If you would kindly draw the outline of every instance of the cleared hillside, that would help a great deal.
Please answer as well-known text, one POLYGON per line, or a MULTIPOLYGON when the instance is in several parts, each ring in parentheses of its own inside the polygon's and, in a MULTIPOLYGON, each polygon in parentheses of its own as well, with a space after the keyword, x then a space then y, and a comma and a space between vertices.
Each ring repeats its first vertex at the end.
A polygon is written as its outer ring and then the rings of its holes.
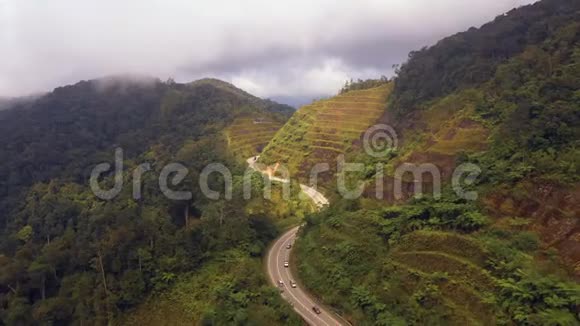
POLYGON ((244 160, 260 153, 264 148, 272 139, 276 133, 284 124, 284 120, 270 114, 253 114, 236 118, 230 126, 229 125, 225 132, 227 138, 228 146, 237 158, 244 160))
POLYGON ((285 165, 293 176, 305 182, 312 167, 318 163, 329 163, 331 171, 320 176, 327 180, 336 171, 336 157, 341 154, 348 153, 354 141, 358 140, 364 132, 378 120, 384 113, 386 100, 392 89, 391 83, 374 88, 350 91, 332 98, 318 101, 300 108, 275 136, 265 149, 260 158, 261 163, 272 164, 279 162, 285 165))

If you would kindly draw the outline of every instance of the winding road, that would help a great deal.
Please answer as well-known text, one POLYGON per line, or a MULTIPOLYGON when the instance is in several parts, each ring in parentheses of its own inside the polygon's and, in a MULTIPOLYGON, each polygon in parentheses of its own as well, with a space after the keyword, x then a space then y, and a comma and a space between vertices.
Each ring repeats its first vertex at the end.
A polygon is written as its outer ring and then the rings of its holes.
MULTIPOLYGON (((318 192, 315 188, 301 184, 300 183, 300 187, 303 192, 310 197, 315 204, 319 209, 323 208, 325 206, 329 205, 329 201, 322 193, 318 192)), ((267 176, 266 172, 258 168, 257 161, 260 156, 254 156, 246 160, 250 168, 267 176)), ((271 179, 269 180, 283 183, 287 183, 291 180, 277 177, 274 176, 269 178, 271 179)))
POLYGON ((282 297, 293 306, 294 310, 310 325, 316 326, 320 325, 325 326, 346 325, 346 323, 342 322, 336 314, 324 307, 298 285, 294 289, 291 282, 297 280, 296 276, 292 274, 292 268, 283 266, 285 262, 293 263, 290 259, 291 251, 293 247, 289 249, 287 248, 288 244, 293 245, 299 227, 295 227, 285 233, 275 241, 268 253, 266 262, 268 274, 272 284, 280 289, 282 297), (319 308, 320 314, 314 312, 313 307, 319 308), (282 285, 278 284, 280 280, 284 283, 282 285))
MULTIPOLYGON (((292 305, 294 309, 309 325, 316 326, 326 326, 347 325, 340 317, 327 308, 323 306, 297 284, 296 287, 292 287, 292 283, 296 281, 297 277, 292 274, 292 269, 289 265, 286 267, 286 263, 291 264, 290 257, 299 227, 294 227, 279 237, 272 245, 267 254, 266 265, 268 275, 271 283, 281 291, 281 296, 292 305), (317 313, 313 308, 318 308, 317 313)), ((311 187, 300 185, 303 192, 307 194, 314 202, 319 209, 329 204, 328 200, 322 194, 311 187)), ((247 162, 252 169, 265 174, 265 172, 257 168, 256 163, 258 156, 247 159, 247 162)), ((290 180, 272 177, 271 180, 286 183, 290 180)))

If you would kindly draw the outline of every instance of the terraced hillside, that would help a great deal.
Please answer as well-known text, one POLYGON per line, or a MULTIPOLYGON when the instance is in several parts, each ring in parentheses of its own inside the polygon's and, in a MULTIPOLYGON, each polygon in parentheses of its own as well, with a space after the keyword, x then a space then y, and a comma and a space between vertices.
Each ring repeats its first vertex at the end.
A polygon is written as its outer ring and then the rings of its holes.
POLYGON ((402 218, 393 218, 391 214, 378 214, 368 211, 341 213, 329 211, 314 219, 296 246, 300 259, 297 267, 304 284, 320 297, 322 301, 333 306, 354 324, 404 324, 487 325, 496 324, 499 308, 487 299, 494 297, 498 282, 487 268, 491 255, 485 246, 478 238, 447 231, 429 230, 411 231, 424 213, 410 219, 402 218), (405 316, 400 321, 397 316, 405 316))
POLYGON ((282 119, 273 115, 254 115, 252 116, 245 116, 236 118, 230 126, 226 129, 225 133, 227 138, 228 146, 235 156, 244 160, 260 153, 277 132, 284 124, 282 119))
POLYGON ((331 98, 314 102, 299 109, 277 134, 264 150, 260 158, 261 163, 272 164, 279 162, 285 165, 293 177, 297 177, 305 183, 311 169, 316 163, 328 162, 332 170, 320 176, 324 180, 332 176, 336 167, 336 157, 341 154, 349 152, 352 142, 360 138, 361 134, 376 122, 379 117, 384 113, 386 100, 392 89, 391 83, 375 88, 351 91, 331 98))
POLYGON ((484 269, 487 258, 485 251, 478 243, 471 238, 448 232, 428 231, 417 231, 405 237, 402 242, 390 255, 391 261, 400 277, 409 282, 409 290, 417 291, 417 285, 423 283, 431 283, 440 290, 440 304, 453 312, 453 323, 474 325, 495 323, 493 309, 490 304, 485 302, 485 298, 490 296, 496 287, 495 280, 488 271, 484 269))
MULTIPOLYGON (((390 122, 396 132, 399 140, 397 154, 386 172, 383 185, 383 199, 389 203, 404 202, 414 195, 414 185, 416 181, 410 173, 403 176, 403 195, 401 200, 394 197, 395 169, 404 163, 419 164, 434 164, 440 173, 443 182, 450 181, 454 170, 459 163, 457 159, 459 155, 481 153, 489 148, 490 129, 476 114, 476 107, 482 100, 482 95, 476 91, 471 90, 448 96, 432 103, 429 107, 414 115, 412 119, 397 123, 390 122)), ((377 198, 374 183, 369 183, 364 196, 371 198, 377 198)), ((422 187, 428 192, 432 191, 433 184, 431 179, 425 178, 422 182, 422 187)), ((381 121, 388 120, 388 117, 382 117, 381 121)))

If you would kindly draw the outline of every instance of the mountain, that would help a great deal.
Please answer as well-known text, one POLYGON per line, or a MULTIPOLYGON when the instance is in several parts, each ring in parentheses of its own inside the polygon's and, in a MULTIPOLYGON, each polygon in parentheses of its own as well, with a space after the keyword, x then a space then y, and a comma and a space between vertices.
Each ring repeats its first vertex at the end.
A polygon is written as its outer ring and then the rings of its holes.
POLYGON ((75 85, 58 88, 30 104, 18 106, 0 115, 0 134, 5 145, 0 151, 2 157, 7 158, 0 163, 0 193, 3 199, 8 191, 13 193, 22 186, 27 187, 33 182, 46 181, 66 174, 66 179, 76 182, 85 182, 88 176, 87 169, 104 157, 110 156, 114 147, 122 147, 129 159, 145 151, 156 142, 174 150, 185 141, 203 137, 208 133, 227 126, 239 117, 267 114, 272 116, 273 121, 283 121, 293 110, 289 107, 254 97, 224 82, 203 80, 188 84, 163 83, 153 78, 117 76, 82 82, 75 85))
MULTIPOLYGON (((493 22, 483 25, 480 29, 472 28, 465 32, 443 39, 434 46, 410 53, 408 61, 399 68, 397 81, 392 99, 394 111, 403 113, 416 108, 429 100, 464 89, 475 87, 492 79, 496 73, 499 66, 506 63, 512 58, 532 49, 540 49, 553 53, 558 52, 557 48, 546 48, 546 39, 556 36, 564 42, 563 47, 569 47, 570 43, 574 43, 575 31, 577 27, 574 23, 578 21, 577 1, 563 0, 548 0, 514 10, 499 16, 493 22)), ((549 69, 550 62, 543 62, 541 57, 529 58, 539 60, 536 69, 549 69)), ((568 55, 562 53, 562 60, 568 55)), ((531 65, 535 62, 526 62, 531 65)), ((547 72, 555 73, 555 70, 547 72)))
POLYGON ((266 148, 260 159, 265 163, 287 165, 293 177, 308 181, 311 167, 327 162, 332 169, 322 176, 319 186, 333 204, 327 210, 309 217, 296 247, 299 274, 305 286, 324 302, 331 305, 354 324, 485 324, 574 325, 580 322, 577 316, 580 272, 580 179, 578 146, 580 138, 580 3, 576 1, 545 0, 512 11, 483 26, 443 39, 434 46, 412 52, 391 83, 377 88, 371 83, 361 83, 352 90, 333 98, 299 109, 266 148), (375 125, 388 125, 385 156, 377 157, 368 154, 365 129, 375 125), (363 164, 356 173, 332 170, 339 155, 343 155, 345 162, 363 164), (382 113, 368 117, 366 107, 352 103, 339 105, 350 94, 359 97, 358 103, 373 101, 372 107, 382 113), (361 199, 344 199, 339 176, 348 189, 365 188, 361 199), (461 166, 476 172, 472 182, 451 178, 461 166), (404 164, 427 169, 417 175, 397 172, 404 164), (375 94, 382 87, 391 89, 381 101, 375 94), (443 185, 439 196, 435 193, 438 175, 443 185), (422 185, 422 196, 414 196, 418 185, 422 185), (477 195, 469 198, 458 187, 477 195), (325 155, 315 155, 324 147, 325 155), (349 116, 338 120, 338 113, 349 116))
MULTIPOLYGON (((11 109, 0 112, 0 262, 0 325, 49 324, 109 324, 146 299, 151 292, 159 293, 195 275, 206 273, 218 283, 227 275, 232 282, 251 282, 257 286, 252 289, 223 288, 224 293, 252 290, 247 309, 262 313, 260 318, 269 323, 293 320, 288 308, 265 286, 266 280, 260 275, 246 271, 260 269, 259 257, 268 242, 276 236, 277 215, 267 213, 269 203, 256 199, 252 203, 260 207, 249 213, 241 199, 241 184, 234 187, 232 200, 213 201, 206 197, 198 185, 201 170, 210 163, 222 163, 236 176, 244 175, 246 157, 257 155, 259 149, 294 110, 290 107, 258 98, 219 80, 207 79, 185 84, 139 76, 112 76, 61 87, 31 102, 18 104, 11 109), (93 168, 102 162, 113 162, 117 149, 122 149, 123 169, 118 172, 123 181, 119 194, 110 200, 99 199, 91 190, 89 181, 93 168), (188 175, 177 188, 191 191, 191 197, 172 201, 161 192, 159 180, 163 168, 170 163, 180 163, 188 169, 188 175), (141 197, 134 198, 132 186, 137 166, 149 162, 150 170, 141 177, 141 197), (221 274, 209 273, 217 265, 222 270, 221 274), (246 134, 259 140, 252 143, 246 134)), ((202 310, 184 310, 172 316, 175 323, 202 317, 209 310, 229 303, 223 297, 211 302, 212 292, 201 296, 203 284, 193 281, 188 285, 198 287, 197 298, 205 303, 202 310)), ((101 175, 98 181, 101 188, 110 189, 117 178, 111 171, 101 175)), ((208 180, 210 189, 224 190, 224 183, 214 174, 208 180)), ((233 313, 233 308, 222 308, 223 312, 233 313)))

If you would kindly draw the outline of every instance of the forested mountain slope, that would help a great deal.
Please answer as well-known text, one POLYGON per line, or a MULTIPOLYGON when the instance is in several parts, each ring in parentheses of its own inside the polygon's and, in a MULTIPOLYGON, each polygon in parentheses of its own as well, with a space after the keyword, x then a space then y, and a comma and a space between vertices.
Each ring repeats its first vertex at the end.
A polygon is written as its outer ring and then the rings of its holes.
MULTIPOLYGON (((392 99, 394 112, 404 113, 419 107, 427 101, 464 89, 475 87, 493 78, 499 65, 506 63, 511 58, 522 53, 531 47, 538 47, 555 54, 559 46, 546 48, 545 40, 557 36, 565 42, 573 42, 578 20, 578 2, 571 0, 549 0, 540 2, 525 7, 513 10, 478 28, 472 28, 465 32, 443 39, 434 46, 410 53, 408 61, 399 68, 394 95, 392 99)), ((538 69, 550 69, 550 61, 543 61, 538 69)), ((564 58, 567 53, 558 53, 558 58, 564 58)), ((552 63, 558 64, 558 59, 552 63)), ((549 72, 555 73, 556 69, 549 72)))
POLYGON ((459 34, 444 40, 432 47, 413 54, 400 71, 390 103, 393 109, 384 119, 400 125, 404 139, 408 140, 402 154, 410 162, 436 161, 442 170, 450 170, 459 163, 469 162, 479 165, 484 173, 479 182, 483 194, 482 203, 492 216, 532 218, 530 228, 538 231, 546 245, 558 247, 569 265, 574 269, 580 262, 580 243, 569 240, 578 238, 580 230, 578 217, 580 204, 579 142, 580 138, 580 100, 578 92, 580 85, 580 4, 576 1, 547 0, 513 11, 478 29, 459 34), (412 101, 405 99, 411 91, 414 95, 412 101), (483 40, 493 40, 497 47, 488 44, 483 40), (411 132, 406 127, 412 123, 416 128, 411 132), (486 71, 485 75, 478 76, 474 71, 486 71))
MULTIPOLYGON (((235 257, 235 265, 250 269, 259 268, 259 254, 276 234, 275 218, 264 214, 249 214, 244 202, 208 201, 198 187, 199 172, 209 163, 220 162, 229 167, 234 175, 243 175, 245 161, 237 159, 227 141, 226 129, 240 119, 260 119, 266 117, 277 126, 286 121, 293 109, 287 106, 260 99, 221 81, 208 79, 186 84, 132 76, 120 76, 80 82, 74 85, 62 87, 36 100, 0 113, 0 223, 0 324, 13 325, 36 324, 105 324, 113 322, 121 313, 143 301, 152 290, 160 293, 186 277, 195 279, 197 271, 220 263, 223 269, 232 268, 231 263, 214 262, 219 257, 235 257), (99 199, 91 191, 88 180, 94 166, 103 162, 113 162, 116 147, 124 150, 124 186, 118 196, 108 201, 99 199), (179 187, 194 194, 190 200, 169 200, 161 193, 158 181, 161 169, 168 163, 181 163, 189 169, 189 175, 179 187), (152 170, 143 175, 142 198, 134 201, 132 193, 133 171, 140 163, 151 163, 152 170)), ((221 296, 213 297, 210 292, 200 299, 206 305, 173 316, 175 323, 190 320, 191 315, 226 321, 248 318, 246 309, 265 312, 261 318, 271 324, 290 319, 288 310, 266 286, 262 276, 233 273, 231 282, 253 282, 256 286, 245 305, 222 306, 223 314, 215 317, 210 314, 218 305, 228 305, 226 293, 248 290, 237 287, 224 288, 221 296)), ((212 189, 223 189, 223 182, 214 176, 209 181, 212 189)), ((101 186, 112 185, 112 175, 104 175, 101 186)), ((241 198, 241 189, 234 188, 234 198, 241 198)), ((202 286, 194 281, 190 286, 202 286)))
POLYGON ((407 63, 400 67, 384 115, 376 121, 392 125, 398 134, 399 146, 382 162, 386 165, 382 200, 376 200, 374 165, 376 161, 366 156, 356 141, 346 161, 365 163, 365 172, 350 177, 354 181, 366 179, 365 197, 359 200, 339 200, 327 211, 309 218, 301 240, 296 243, 301 279, 326 302, 332 304, 356 324, 409 324, 476 324, 577 325, 580 269, 580 173, 578 165, 580 154, 580 1, 545 0, 512 11, 481 27, 444 39, 434 46, 412 53, 407 63), (431 198, 432 179, 422 179, 426 197, 413 199, 414 186, 420 180, 404 174, 404 198, 394 198, 395 169, 403 163, 435 164, 444 181, 441 199, 431 198), (468 190, 478 192, 476 201, 462 199, 451 186, 451 177, 456 166, 470 162, 482 170, 468 190))

